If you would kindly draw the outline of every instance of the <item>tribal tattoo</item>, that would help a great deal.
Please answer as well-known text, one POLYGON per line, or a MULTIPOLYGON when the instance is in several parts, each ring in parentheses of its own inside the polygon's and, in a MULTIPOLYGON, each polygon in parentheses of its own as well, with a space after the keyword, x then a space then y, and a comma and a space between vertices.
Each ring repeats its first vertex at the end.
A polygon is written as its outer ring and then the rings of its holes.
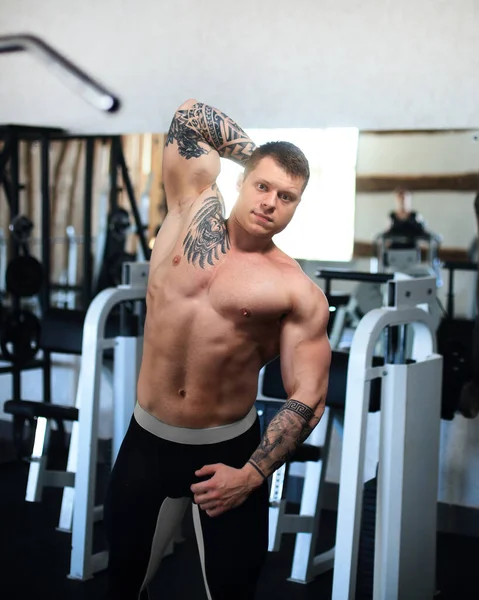
POLYGON ((170 127, 166 140, 165 147, 177 140, 179 154, 186 159, 198 158, 202 155, 208 154, 209 150, 199 145, 199 142, 203 142, 216 149, 221 157, 228 158, 240 164, 244 165, 255 149, 255 145, 244 131, 235 122, 222 112, 210 106, 200 103, 196 103, 189 109, 181 109, 177 111, 170 127))
POLYGON ((207 264, 214 266, 215 262, 219 260, 220 253, 225 255, 230 247, 230 243, 225 221, 223 214, 223 204, 221 194, 215 184, 212 189, 217 192, 217 196, 212 196, 207 198, 203 201, 203 205, 193 219, 191 223, 187 234, 183 241, 184 253, 189 263, 194 265, 198 264, 203 270, 207 264))
POLYGON ((292 457, 299 446, 305 441, 319 421, 321 417, 316 417, 313 410, 308 406, 296 400, 292 399, 286 402, 271 421, 260 444, 250 459, 261 471, 267 477, 292 457))

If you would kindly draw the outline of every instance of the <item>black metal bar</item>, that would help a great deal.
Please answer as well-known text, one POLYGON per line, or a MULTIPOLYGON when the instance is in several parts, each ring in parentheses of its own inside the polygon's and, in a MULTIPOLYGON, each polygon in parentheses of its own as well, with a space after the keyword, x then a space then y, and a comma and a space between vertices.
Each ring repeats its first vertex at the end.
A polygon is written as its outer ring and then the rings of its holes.
POLYGON ((454 314, 454 277, 455 269, 450 267, 449 272, 448 292, 447 301, 447 311, 449 318, 453 318, 454 314))
POLYGON ((118 206, 118 178, 119 156, 119 150, 121 146, 120 138, 116 136, 111 138, 110 163, 110 179, 109 202, 109 210, 111 214, 118 206))
POLYGON ((86 142, 85 184, 84 197, 83 232, 83 263, 84 267, 83 288, 83 309, 87 309, 92 299, 92 283, 93 275, 92 252, 92 242, 91 238, 92 226, 92 209, 93 187, 94 155, 95 138, 89 138, 86 142))
POLYGON ((4 146, 0 154, 0 182, 2 182, 4 176, 4 172, 7 164, 11 157, 12 143, 12 135, 8 134, 4 142, 4 146))
MULTIPOLYGON (((10 167, 10 176, 11 178, 9 182, 10 192, 10 224, 15 217, 19 215, 20 203, 19 162, 19 141, 17 137, 14 137, 11 142, 10 167)), ((14 238, 10 234, 10 242, 9 246, 10 250, 10 259, 19 257, 19 247, 14 238)), ((13 296, 12 301, 12 306, 15 311, 20 307, 20 300, 17 296, 13 296)))
POLYGON ((38 37, 32 35, 18 34, 0 37, 0 52, 10 52, 27 51, 31 53, 48 67, 66 85, 97 109, 108 112, 115 112, 119 109, 120 103, 119 99, 110 92, 103 86, 89 76, 70 61, 38 37))
POLYGON ((321 269, 316 272, 316 277, 321 279, 330 280, 357 281, 357 282, 384 283, 394 278, 393 274, 378 273, 358 272, 353 271, 326 269, 321 269))
POLYGON ((0 367, 0 374, 5 374, 12 373, 15 371, 19 371, 33 370, 38 369, 43 366, 43 360, 37 360, 22 366, 21 368, 15 365, 4 366, 0 367))
POLYGON ((0 138, 5 139, 12 134, 22 140, 31 141, 40 140, 44 135, 48 135, 51 141, 56 136, 62 136, 67 135, 65 131, 59 128, 36 126, 9 124, 0 125, 0 138))
POLYGON ((50 226, 50 173, 49 162, 50 142, 48 137, 43 137, 41 141, 41 188, 42 208, 41 212, 42 218, 41 232, 42 238, 42 261, 44 272, 44 281, 42 286, 41 295, 42 310, 45 315, 50 307, 50 291, 51 269, 50 226))
MULTIPOLYGON (((20 189, 19 182, 19 141, 16 136, 12 136, 11 142, 10 159, 10 174, 11 178, 10 183, 10 223, 19 213, 19 193, 20 189)), ((12 370, 12 387, 13 399, 17 401, 21 400, 21 373, 19 369, 12 370)), ((9 245, 10 253, 10 260, 19 256, 19 248, 12 235, 10 235, 9 245)), ((12 309, 17 311, 20 307, 20 297, 13 295, 11 301, 12 309)))
POLYGON ((407 352, 407 333, 408 329, 406 324, 401 324, 403 325, 398 326, 399 337, 398 346, 398 354, 399 352, 398 360, 399 364, 405 364, 406 360, 407 352))
POLYGON ((83 292, 84 290, 84 286, 80 285, 72 285, 53 282, 50 285, 51 290, 54 291, 68 291, 83 292))
POLYGON ((448 261, 441 264, 441 268, 443 268, 452 271, 477 271, 478 267, 476 262, 454 261, 448 261))
POLYGON ((136 230, 145 259, 148 260, 151 252, 148 246, 148 243, 145 234, 145 226, 141 221, 141 217, 139 212, 137 203, 135 199, 133 187, 131 181, 121 145, 119 146, 119 156, 120 166, 124 183, 126 187, 127 192, 130 202, 131 208, 135 222, 136 230))
POLYGON ((13 201, 13 189, 12 185, 11 180, 7 173, 4 173, 3 182, 3 186, 8 205, 9 205, 10 212, 12 211, 13 201))
MULTIPOLYGON (((42 260, 44 272, 44 280, 41 292, 41 302, 43 316, 47 313, 50 308, 50 302, 51 258, 50 235, 50 214, 51 210, 50 201, 50 139, 45 135, 41 140, 41 184, 42 206, 42 260)), ((51 402, 51 359, 50 352, 43 350, 43 357, 44 362, 43 369, 43 402, 51 402)))

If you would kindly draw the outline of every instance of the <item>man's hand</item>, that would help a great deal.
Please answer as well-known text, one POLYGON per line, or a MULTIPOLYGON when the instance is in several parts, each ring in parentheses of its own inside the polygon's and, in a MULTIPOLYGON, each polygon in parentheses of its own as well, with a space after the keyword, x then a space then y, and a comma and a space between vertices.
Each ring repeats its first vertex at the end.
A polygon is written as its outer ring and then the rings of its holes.
POLYGON ((209 480, 194 484, 190 488, 194 495, 194 502, 211 517, 216 517, 233 508, 240 506, 254 489, 263 483, 263 478, 248 464, 241 469, 234 468, 221 464, 206 465, 194 473, 199 477, 211 476, 209 480))

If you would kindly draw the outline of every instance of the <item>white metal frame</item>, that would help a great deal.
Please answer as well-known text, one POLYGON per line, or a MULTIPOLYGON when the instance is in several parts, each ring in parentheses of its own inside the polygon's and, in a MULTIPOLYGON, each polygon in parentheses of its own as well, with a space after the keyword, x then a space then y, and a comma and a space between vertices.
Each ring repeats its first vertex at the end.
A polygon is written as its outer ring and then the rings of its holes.
MULTIPOLYGON (((130 385, 120 395, 118 385, 114 385, 115 395, 113 404, 115 417, 113 448, 116 453, 126 432, 128 410, 130 418, 133 411, 136 392, 132 387, 132 380, 136 382, 138 361, 141 338, 133 338, 134 342, 122 343, 122 338, 105 338, 105 327, 108 316, 113 308, 121 302, 145 299, 148 271, 148 263, 127 266, 131 270, 129 284, 105 290, 96 296, 88 309, 84 325, 80 374, 76 400, 76 405, 79 409, 79 420, 73 425, 67 470, 75 473, 75 488, 65 488, 59 527, 67 530, 72 521, 72 546, 69 578, 84 580, 106 567, 108 555, 106 551, 93 554, 93 524, 102 514, 102 507, 94 504, 99 416, 99 397, 104 349, 115 348, 133 352, 136 360, 119 359, 124 370, 123 377, 130 381, 130 385)), ((114 375, 114 382, 119 379, 114 375)))
POLYGON ((382 377, 382 394, 374 574, 374 600, 429 600, 434 596, 436 547, 436 523, 442 371, 442 357, 435 353, 435 324, 430 314, 413 305, 432 301, 436 294, 429 295, 430 283, 435 288, 434 277, 401 282, 395 293, 401 298, 399 307, 376 309, 367 314, 360 322, 354 336, 349 358, 340 481, 332 600, 353 600, 355 596, 358 550, 361 519, 367 418, 371 379, 382 377), (409 365, 397 364, 373 368, 372 361, 375 346, 385 326, 409 324, 414 330, 412 357, 415 362, 409 365))
MULTIPOLYGON (((426 309, 435 301, 436 281, 431 277, 389 282, 390 301, 394 306, 371 311, 360 322, 351 346, 346 399, 347 428, 341 423, 343 442, 340 493, 341 502, 338 508, 338 533, 335 547, 315 557, 314 552, 318 533, 333 420, 340 416, 328 410, 308 441, 323 448, 320 461, 306 463, 299 516, 285 513, 284 487, 286 470, 284 466, 273 474, 270 498, 269 551, 279 550, 282 533, 296 533, 296 538, 290 580, 299 583, 307 583, 336 564, 334 584, 334 600, 354 599, 360 522, 361 517, 366 429, 371 379, 383 377, 381 416, 380 455, 375 574, 375 598, 426 599, 434 586, 437 484, 438 472, 442 358, 435 354, 435 319, 426 309), (387 325, 409 323, 413 329, 412 344, 412 357, 416 362, 410 365, 390 365, 372 369, 372 358, 381 333, 387 325), (418 496, 423 506, 417 509, 418 496), (429 383, 426 391, 424 381, 429 383)), ((260 374, 258 400, 276 400, 262 395, 264 368, 260 374)))
MULTIPOLYGON (((316 555, 315 551, 320 521, 332 432, 335 421, 341 424, 342 419, 328 407, 321 421, 305 442, 321 449, 321 458, 316 461, 305 461, 304 466, 304 479, 299 514, 291 514, 286 512, 287 501, 284 492, 287 471, 291 465, 284 465, 272 474, 269 501, 269 534, 268 551, 273 552, 280 550, 283 533, 296 533, 295 544, 289 580, 298 583, 308 583, 322 573, 332 569, 334 561, 334 548, 316 555)), ((262 393, 265 368, 262 368, 259 375, 257 400, 265 402, 282 402, 281 399, 266 396, 262 393)))

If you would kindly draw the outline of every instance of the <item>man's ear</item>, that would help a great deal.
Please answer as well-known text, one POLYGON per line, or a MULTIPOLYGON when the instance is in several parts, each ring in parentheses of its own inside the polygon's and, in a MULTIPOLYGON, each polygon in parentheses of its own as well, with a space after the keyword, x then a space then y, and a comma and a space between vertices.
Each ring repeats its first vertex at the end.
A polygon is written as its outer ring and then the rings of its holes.
POLYGON ((239 193, 243 184, 244 178, 244 172, 241 172, 238 176, 236 184, 236 189, 239 193))

